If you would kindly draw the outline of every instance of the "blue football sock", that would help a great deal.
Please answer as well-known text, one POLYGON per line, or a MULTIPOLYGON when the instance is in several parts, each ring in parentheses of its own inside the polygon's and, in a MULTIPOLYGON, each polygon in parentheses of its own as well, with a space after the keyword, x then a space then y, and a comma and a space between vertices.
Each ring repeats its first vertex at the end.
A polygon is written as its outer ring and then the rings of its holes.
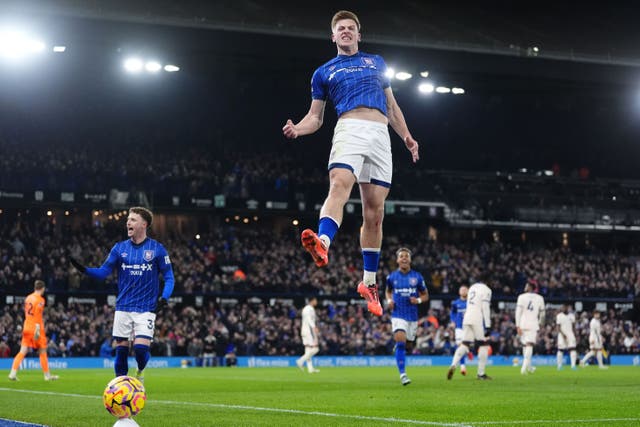
POLYGON ((335 235, 339 227, 339 224, 335 220, 330 217, 322 217, 319 221, 318 236, 326 235, 330 241, 333 241, 335 235))
POLYGON ((406 344, 403 342, 397 342, 395 346, 395 354, 396 362, 400 375, 405 374, 405 368, 406 348, 406 344))
POLYGON ((138 366, 138 370, 142 371, 145 367, 150 358, 149 346, 142 344, 135 344, 134 347, 135 355, 138 366))
POLYGON ((367 248, 362 250, 362 253, 364 265, 364 271, 376 273, 379 265, 380 251, 379 249, 371 249, 367 248))
POLYGON ((114 367, 116 377, 117 376, 122 376, 128 374, 128 362, 129 346, 116 346, 116 353, 114 367))

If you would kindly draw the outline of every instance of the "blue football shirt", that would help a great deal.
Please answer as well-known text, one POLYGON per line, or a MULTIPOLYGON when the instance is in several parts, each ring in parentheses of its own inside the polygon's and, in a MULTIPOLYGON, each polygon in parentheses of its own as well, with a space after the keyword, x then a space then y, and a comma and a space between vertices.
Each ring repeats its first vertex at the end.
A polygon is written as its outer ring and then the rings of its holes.
POLYGON ((421 274, 413 270, 404 273, 398 269, 388 275, 386 283, 387 289, 391 290, 393 294, 394 308, 392 312, 392 317, 399 318, 409 321, 418 321, 418 306, 410 303, 410 297, 419 297, 419 292, 426 291, 425 283, 421 274))
POLYGON ((387 68, 382 56, 364 53, 360 51, 353 55, 339 55, 321 66, 314 72, 311 82, 312 99, 325 100, 330 99, 334 105, 339 118, 343 113, 359 107, 365 107, 377 109, 387 116, 387 103, 384 89, 390 87, 390 79, 385 75, 387 68))
POLYGON ((455 324, 455 328, 462 329, 464 315, 466 311, 467 301, 462 299, 458 298, 451 303, 450 316, 450 320, 455 324))
POLYGON ((118 293, 116 301, 116 310, 130 312, 146 312, 155 310, 160 290, 159 276, 163 275, 164 281, 163 298, 167 299, 171 296, 174 286, 174 278, 170 258, 165 248, 159 242, 147 237, 142 243, 136 244, 130 239, 116 243, 111 250, 107 258, 100 268, 87 268, 86 273, 92 277, 103 280, 116 268, 118 272, 118 293))

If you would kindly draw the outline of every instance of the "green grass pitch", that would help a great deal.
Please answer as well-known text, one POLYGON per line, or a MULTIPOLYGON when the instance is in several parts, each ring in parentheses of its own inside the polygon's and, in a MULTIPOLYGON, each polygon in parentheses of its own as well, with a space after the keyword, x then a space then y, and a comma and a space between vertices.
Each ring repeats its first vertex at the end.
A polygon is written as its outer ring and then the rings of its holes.
MULTIPOLYGON (((532 375, 522 377, 516 367, 489 367, 488 373, 495 378, 491 381, 480 381, 475 378, 475 366, 465 378, 457 373, 450 382, 445 379, 447 367, 410 368, 408 372, 413 384, 401 386, 395 368, 326 368, 317 374, 306 374, 295 368, 223 368, 147 369, 145 383, 148 398, 145 408, 135 419, 143 427, 180 426, 448 426, 640 426, 640 367, 614 366, 606 371, 591 367, 574 371, 567 369, 557 371, 551 367, 541 367, 532 375)), ((43 424, 54 427, 77 426, 111 426, 116 420, 102 407, 102 390, 114 374, 107 370, 67 370, 55 372, 62 377, 57 382, 44 382, 40 371, 31 370, 19 372, 20 382, 0 382, 0 418, 43 424)))

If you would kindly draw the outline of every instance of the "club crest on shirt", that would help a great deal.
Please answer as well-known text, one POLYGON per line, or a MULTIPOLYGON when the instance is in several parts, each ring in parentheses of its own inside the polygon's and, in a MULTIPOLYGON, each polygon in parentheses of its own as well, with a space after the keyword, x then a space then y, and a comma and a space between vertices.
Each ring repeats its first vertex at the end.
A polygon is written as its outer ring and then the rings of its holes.
POLYGON ((332 71, 337 67, 334 65, 331 66, 327 69, 330 71, 332 71))
POLYGON ((144 260, 147 261, 151 261, 154 257, 154 251, 152 250, 145 250, 143 256, 144 260))
POLYGON ((124 258, 125 258, 129 255, 125 252, 123 252, 122 254, 121 252, 121 257, 124 258))
POLYGON ((369 66, 374 65, 374 60, 371 58, 367 57, 363 57, 362 60, 364 65, 368 65, 369 66))
POLYGON ((416 286, 417 284, 417 278, 411 278, 410 277, 409 282, 411 286, 416 286))

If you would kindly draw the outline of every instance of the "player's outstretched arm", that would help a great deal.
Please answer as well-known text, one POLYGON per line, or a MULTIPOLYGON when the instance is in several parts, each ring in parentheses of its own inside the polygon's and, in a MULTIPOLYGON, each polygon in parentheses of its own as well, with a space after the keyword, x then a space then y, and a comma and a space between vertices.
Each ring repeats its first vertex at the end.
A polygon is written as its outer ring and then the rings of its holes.
POLYGON ((316 100, 314 99, 311 104, 309 111, 301 121, 296 124, 289 118, 286 123, 282 128, 284 136, 289 139, 295 139, 300 136, 311 134, 317 131, 322 126, 325 106, 326 102, 322 100, 316 100))
POLYGON ((86 267, 78 260, 70 254, 66 254, 69 259, 69 261, 72 265, 74 267, 80 272, 82 273, 86 273, 86 267))
POLYGON ((413 163, 419 161, 419 144, 412 136, 409 130, 402 112, 396 100, 390 87, 385 89, 385 93, 387 101, 388 118, 391 126, 394 130, 402 139, 406 147, 411 154, 413 163))
POLYGON ((82 273, 86 274, 91 277, 101 280, 106 279, 111 273, 118 262, 118 253, 115 245, 111 250, 107 258, 101 267, 95 268, 88 267, 84 266, 81 262, 74 257, 69 254, 68 255, 69 260, 72 265, 82 273))

